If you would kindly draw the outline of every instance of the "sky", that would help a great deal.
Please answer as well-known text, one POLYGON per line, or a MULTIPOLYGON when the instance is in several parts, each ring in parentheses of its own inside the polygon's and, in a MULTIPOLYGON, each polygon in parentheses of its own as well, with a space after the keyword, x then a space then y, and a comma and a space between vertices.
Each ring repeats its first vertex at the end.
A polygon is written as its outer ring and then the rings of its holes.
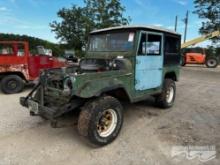
MULTIPOLYGON (((55 38, 55 34, 51 30, 49 23, 55 20, 59 20, 57 16, 57 12, 62 8, 65 7, 67 8, 74 4, 79 6, 83 6, 83 0, 0 0, 0 33, 7 33, 24 34, 44 39, 53 42, 57 43, 60 41, 55 38)), ((126 8, 125 16, 130 16, 132 20, 130 24, 133 25, 154 25, 159 26, 170 29, 174 30, 175 18, 177 14, 179 18, 178 25, 178 30, 177 30, 180 34, 184 34, 184 24, 182 20, 185 18, 186 12, 188 10, 190 11, 189 26, 187 40, 194 38, 199 36, 198 30, 201 25, 202 20, 199 19, 196 14, 191 13, 195 10, 194 7, 193 0, 121 0, 121 2, 126 8)))

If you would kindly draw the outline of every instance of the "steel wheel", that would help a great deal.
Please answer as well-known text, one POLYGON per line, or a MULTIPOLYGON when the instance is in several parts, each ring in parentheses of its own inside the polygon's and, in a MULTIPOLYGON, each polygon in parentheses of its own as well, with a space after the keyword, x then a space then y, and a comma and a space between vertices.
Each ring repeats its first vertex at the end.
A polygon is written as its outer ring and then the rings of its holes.
POLYGON ((210 67, 216 66, 217 65, 217 61, 213 59, 209 60, 207 61, 209 62, 207 62, 210 67))
POLYGON ((167 93, 166 98, 168 104, 169 102, 169 104, 173 101, 174 95, 174 90, 173 86, 169 86, 171 87, 167 90, 167 93))
POLYGON ((109 96, 104 96, 87 102, 82 108, 81 112, 80 113, 78 124, 78 130, 80 134, 81 135, 87 138, 91 143, 95 145, 102 146, 106 145, 114 141, 117 136, 118 136, 120 131, 123 124, 123 108, 121 104, 116 98, 109 96))
POLYGON ((9 76, 5 76, 2 80, 1 83, 1 87, 2 91, 6 94, 11 94, 18 93, 22 91, 24 87, 24 82, 22 78, 16 75, 7 75, 9 76))
POLYGON ((216 68, 217 67, 219 62, 218 63, 218 59, 217 59, 213 57, 206 60, 206 66, 209 68, 216 68))
POLYGON ((175 82, 171 79, 165 79, 164 82, 163 86, 163 90, 162 93, 156 96, 156 104, 160 107, 166 109, 172 107, 174 104, 176 92, 176 87, 175 82))
POLYGON ((105 111, 104 112, 99 121, 97 125, 97 129, 99 136, 103 137, 107 137, 113 133, 117 125, 117 116, 116 112, 112 109, 109 109, 105 111))

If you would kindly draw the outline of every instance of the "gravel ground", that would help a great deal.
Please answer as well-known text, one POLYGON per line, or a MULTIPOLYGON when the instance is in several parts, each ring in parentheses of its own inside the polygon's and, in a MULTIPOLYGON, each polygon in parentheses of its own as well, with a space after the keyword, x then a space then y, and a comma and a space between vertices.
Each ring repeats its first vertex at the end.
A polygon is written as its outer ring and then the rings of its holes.
POLYGON ((220 165, 220 160, 219 156, 220 152, 220 69, 209 69, 202 66, 192 66, 194 65, 183 68, 180 81, 177 85, 177 96, 175 106, 171 109, 166 111, 156 108, 152 99, 132 105, 125 102, 125 119, 123 128, 119 137, 111 144, 105 147, 99 148, 94 148, 88 145, 77 133, 76 125, 72 126, 76 121, 75 117, 64 119, 65 122, 70 124, 56 129, 51 128, 49 122, 36 117, 30 117, 28 111, 19 105, 18 100, 20 96, 25 96, 31 89, 27 89, 24 93, 13 95, 5 95, 0 92, 0 165, 17 165, 60 164, 101 165, 105 164, 120 165, 161 165, 197 165, 201 164, 220 165), (196 158, 192 160, 188 160, 182 155, 175 157, 171 156, 172 147, 177 145, 186 146, 203 146, 212 145, 216 146, 217 156, 216 158, 207 162, 203 163, 196 158))

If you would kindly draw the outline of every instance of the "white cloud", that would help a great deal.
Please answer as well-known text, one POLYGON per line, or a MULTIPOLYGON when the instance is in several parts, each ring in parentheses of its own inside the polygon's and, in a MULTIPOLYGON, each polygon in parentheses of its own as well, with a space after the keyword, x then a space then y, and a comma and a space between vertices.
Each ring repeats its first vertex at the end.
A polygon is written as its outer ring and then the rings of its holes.
POLYGON ((188 0, 173 0, 180 5, 185 6, 188 4, 188 0))
POLYGON ((144 7, 142 6, 146 6, 145 5, 143 0, 135 0, 135 1, 138 5, 144 7))
POLYGON ((151 24, 154 26, 159 27, 163 27, 165 25, 161 24, 151 24))
POLYGON ((8 9, 6 7, 2 6, 2 8, 0 5, 0 11, 8 11, 8 9))
POLYGON ((5 12, 0 12, 1 22, 0 20, 0 25, 5 26, 10 26, 16 29, 26 30, 24 29, 31 30, 41 30, 49 28, 49 26, 47 25, 40 25, 32 22, 26 21, 21 18, 19 18, 13 14, 13 12, 7 9, 3 8, 0 7, 0 11, 7 11, 5 12))
POLYGON ((10 2, 15 3, 17 1, 15 0, 9 0, 10 2))
MULTIPOLYGON (((140 11, 143 10, 147 11, 146 12, 146 13, 150 13, 152 17, 153 16, 158 15, 156 14, 160 11, 159 10, 158 6, 154 5, 152 1, 150 0, 134 0, 134 1, 139 8, 139 9, 137 9, 138 10, 140 9, 140 11)), ((135 11, 135 12, 139 12, 137 11, 135 11)))
POLYGON ((165 28, 172 30, 174 30, 175 27, 173 26, 168 26, 165 28))
POLYGON ((45 25, 32 25, 28 24, 30 25, 26 24, 22 24, 24 25, 19 25, 15 26, 15 28, 22 29, 28 29, 37 30, 46 29, 49 27, 45 25))

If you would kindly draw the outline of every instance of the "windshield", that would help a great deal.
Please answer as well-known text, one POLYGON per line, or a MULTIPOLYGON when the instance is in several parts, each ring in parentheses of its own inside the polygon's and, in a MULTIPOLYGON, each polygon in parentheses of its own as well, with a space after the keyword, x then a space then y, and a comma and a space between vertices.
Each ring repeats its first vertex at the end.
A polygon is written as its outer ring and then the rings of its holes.
POLYGON ((135 33, 133 32, 118 32, 118 33, 100 34, 95 35, 91 35, 90 39, 89 50, 90 51, 127 51, 131 51, 133 48, 134 39, 135 33))

